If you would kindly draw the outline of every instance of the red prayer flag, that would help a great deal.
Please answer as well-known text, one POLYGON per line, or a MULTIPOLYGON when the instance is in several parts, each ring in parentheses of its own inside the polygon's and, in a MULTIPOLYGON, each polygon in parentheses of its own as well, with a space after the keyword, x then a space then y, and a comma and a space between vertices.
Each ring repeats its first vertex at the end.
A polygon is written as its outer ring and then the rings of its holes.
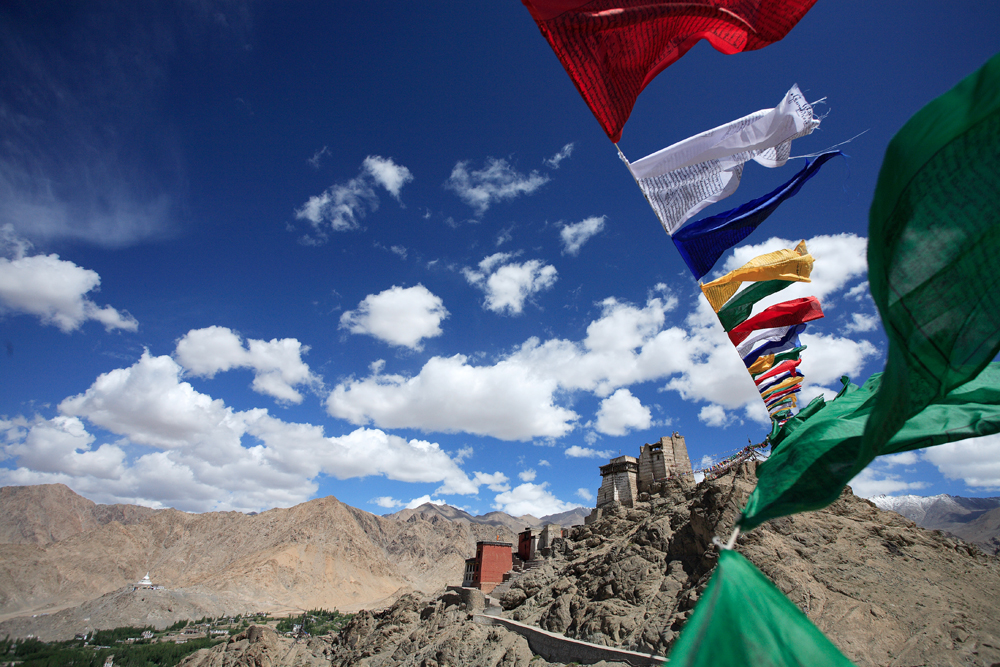
POLYGON ((801 362, 801 359, 787 359, 760 376, 754 380, 755 384, 759 386, 763 382, 770 378, 783 372, 792 370, 798 366, 801 362))
POLYGON ((729 54, 762 48, 782 39, 814 4, 813 0, 522 0, 584 99, 611 140, 617 143, 639 93, 663 70, 681 57, 701 39, 706 39, 718 51, 729 54))
POLYGON ((728 332, 730 339, 736 347, 755 330, 800 324, 824 317, 818 298, 811 296, 782 302, 764 310, 757 315, 745 321, 728 332))

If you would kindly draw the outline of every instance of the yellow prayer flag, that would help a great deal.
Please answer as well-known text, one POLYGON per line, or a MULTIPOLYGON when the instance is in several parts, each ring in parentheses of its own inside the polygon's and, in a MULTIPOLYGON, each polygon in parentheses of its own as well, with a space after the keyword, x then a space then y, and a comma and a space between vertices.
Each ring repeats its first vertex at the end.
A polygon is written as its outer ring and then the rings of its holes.
POLYGON ((775 354, 761 356, 748 367, 748 373, 752 376, 765 372, 773 367, 775 358, 775 354))
POLYGON ((701 289, 716 313, 737 291, 743 282, 754 281, 781 280, 803 282, 811 282, 809 278, 814 260, 807 250, 804 239, 793 250, 783 249, 756 257, 743 266, 710 283, 702 284, 701 289))

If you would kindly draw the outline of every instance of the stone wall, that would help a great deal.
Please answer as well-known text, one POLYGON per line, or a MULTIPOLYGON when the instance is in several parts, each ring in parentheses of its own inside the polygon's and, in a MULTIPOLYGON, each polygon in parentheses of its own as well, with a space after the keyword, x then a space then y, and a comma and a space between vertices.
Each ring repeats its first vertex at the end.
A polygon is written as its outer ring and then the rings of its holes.
POLYGON ((584 642, 553 633, 506 618, 476 614, 472 617, 475 623, 490 625, 500 625, 523 636, 527 641, 532 652, 550 662, 592 664, 603 661, 612 662, 622 662, 639 667, 664 665, 666 658, 658 656, 584 642))

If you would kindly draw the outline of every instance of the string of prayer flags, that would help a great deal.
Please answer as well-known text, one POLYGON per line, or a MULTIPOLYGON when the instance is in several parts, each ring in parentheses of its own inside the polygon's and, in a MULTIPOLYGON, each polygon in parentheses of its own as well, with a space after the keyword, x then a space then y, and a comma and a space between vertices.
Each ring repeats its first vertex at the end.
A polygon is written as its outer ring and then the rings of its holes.
POLYGON ((725 549, 720 552, 718 563, 708 584, 670 652, 667 663, 672 667, 717 667, 721 665, 750 665, 760 667, 854 667, 836 647, 774 584, 745 558, 734 550, 725 549))
POLYGON ((823 317, 823 311, 817 298, 811 296, 787 301, 768 307, 755 316, 738 325, 727 333, 734 345, 738 345, 755 331, 768 328, 805 323, 823 317))
POLYGON ((976 376, 1000 352, 1000 294, 995 276, 1000 247, 1000 192, 995 179, 1000 170, 1000 53, 975 72, 915 114, 888 144, 870 211, 868 257, 870 288, 890 340, 885 379, 865 432, 863 451, 865 457, 878 455, 904 421, 976 376))
POLYGON ((672 235, 690 218, 706 207, 733 194, 739 185, 744 164, 751 160, 767 167, 783 166, 790 156, 791 140, 810 134, 821 123, 797 87, 793 86, 779 105, 773 109, 763 110, 689 138, 628 164, 630 171, 668 235, 672 235))
POLYGON ((779 280, 786 281, 811 282, 810 277, 814 259, 809 255, 803 240, 793 250, 783 249, 762 255, 753 259, 743 266, 730 272, 716 280, 701 285, 701 289, 716 313, 735 294, 743 282, 779 280))
POLYGON ((679 228, 671 237, 679 253, 697 280, 706 275, 725 252, 746 238, 776 210, 781 203, 798 193, 802 186, 815 175, 828 160, 844 153, 838 151, 829 151, 819 155, 790 180, 770 193, 724 213, 692 222, 679 228))
POLYGON ((695 3, 677 0, 522 0, 574 84, 610 139, 616 144, 640 92, 662 71, 681 57, 701 39, 705 39, 721 53, 730 54, 762 48, 782 39, 814 4, 816 0, 715 0, 710 3, 695 3))
MULTIPOLYGON (((888 381, 884 373, 875 373, 860 388, 843 378, 844 387, 834 400, 826 402, 821 395, 783 425, 782 429, 772 431, 770 457, 757 468, 758 482, 743 511, 740 523, 742 530, 748 530, 768 520, 794 513, 822 508, 838 498, 844 486, 876 457, 863 456, 862 435, 874 414, 873 408, 888 381)), ((906 421, 883 448, 880 454, 892 454, 1000 432, 1000 362, 988 365, 977 378, 957 388, 906 421)))
POLYGON ((991 276, 1000 248, 1000 192, 993 181, 1000 166, 1000 53, 952 89, 917 112, 890 142, 880 173, 869 217, 868 279, 890 342, 886 371, 873 375, 860 389, 844 380, 844 390, 829 404, 818 398, 772 433, 772 456, 758 467, 758 484, 742 514, 741 525, 748 529, 779 516, 821 508, 836 499, 845 485, 879 455, 891 454, 1000 432, 1000 364, 992 361, 1000 350, 1000 292, 991 276))

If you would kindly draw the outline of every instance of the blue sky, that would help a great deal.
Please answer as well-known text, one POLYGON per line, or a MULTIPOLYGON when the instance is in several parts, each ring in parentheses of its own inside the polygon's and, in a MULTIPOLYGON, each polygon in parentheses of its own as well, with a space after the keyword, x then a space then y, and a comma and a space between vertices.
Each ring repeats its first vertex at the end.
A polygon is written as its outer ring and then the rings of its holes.
MULTIPOLYGON (((378 514, 430 498, 480 513, 494 510, 541 515, 591 503, 600 482, 598 464, 679 430, 696 464, 717 459, 766 433, 766 414, 741 363, 634 182, 520 2, 499 3, 136 3, 6 3, 0 11, 0 340, 0 485, 61 482, 97 502, 130 502, 192 510, 257 510, 329 495, 378 514)), ((860 381, 883 368, 885 344, 865 282, 864 252, 868 209, 885 146, 908 117, 994 55, 1000 7, 992 3, 874 3, 820 1, 784 41, 757 52, 723 57, 702 42, 641 94, 619 146, 633 160, 702 131, 778 103, 796 82, 824 119, 818 131, 793 143, 793 155, 808 155, 862 134, 735 252, 720 260, 713 277, 756 255, 806 239, 816 262, 812 284, 783 291, 783 298, 819 295, 827 317, 810 324, 803 361, 807 398, 835 388, 842 373, 860 381)), ((1000 440, 982 439, 881 460, 854 483, 859 493, 990 495, 1000 490, 1000 440)), ((735 196, 706 210, 710 215, 759 196, 793 175, 800 159, 779 170, 749 164, 735 196)))

